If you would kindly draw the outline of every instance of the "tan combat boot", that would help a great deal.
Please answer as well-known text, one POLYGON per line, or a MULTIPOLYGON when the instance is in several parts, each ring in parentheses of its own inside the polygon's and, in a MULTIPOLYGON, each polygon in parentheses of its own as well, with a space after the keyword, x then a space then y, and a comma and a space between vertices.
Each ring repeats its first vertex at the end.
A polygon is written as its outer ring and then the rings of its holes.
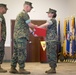
POLYGON ((18 74, 18 71, 13 67, 12 66, 9 72, 10 73, 18 74))
POLYGON ((19 68, 19 74, 30 74, 30 72, 25 70, 26 69, 21 68, 20 70, 19 68))
POLYGON ((54 68, 49 69, 51 70, 45 71, 45 73, 50 74, 56 73, 56 69, 54 68))
POLYGON ((0 73, 6 73, 7 71, 8 70, 4 70, 1 66, 1 63, 0 65, 0 73))
POLYGON ((0 68, 0 73, 6 73, 8 71, 3 69, 3 68, 0 68))

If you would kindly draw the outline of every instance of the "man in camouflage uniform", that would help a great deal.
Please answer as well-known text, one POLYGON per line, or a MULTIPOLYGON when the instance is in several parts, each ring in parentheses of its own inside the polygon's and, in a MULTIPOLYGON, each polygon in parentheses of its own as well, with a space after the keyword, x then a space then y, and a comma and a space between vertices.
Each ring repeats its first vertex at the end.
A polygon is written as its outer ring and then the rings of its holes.
POLYGON ((0 4, 0 74, 2 72, 6 72, 8 71, 3 69, 2 70, 1 65, 3 61, 4 53, 5 52, 4 47, 6 39, 6 26, 5 19, 3 15, 4 14, 6 13, 7 9, 6 4, 0 4))
POLYGON ((29 72, 24 69, 25 65, 25 61, 27 56, 27 49, 26 51, 27 45, 27 41, 29 40, 29 36, 30 32, 29 27, 32 28, 36 27, 37 26, 31 23, 29 15, 26 13, 30 12, 33 7, 32 8, 32 3, 27 1, 25 1, 24 6, 24 8, 22 12, 18 15, 15 22, 14 33, 14 51, 12 60, 11 65, 10 73, 15 73, 26 74, 30 74, 30 72, 29 72), (16 70, 16 66, 18 62, 19 66, 19 72, 16 70))
POLYGON ((48 17, 51 19, 44 24, 39 27, 42 28, 47 28, 46 37, 46 50, 49 64, 51 68, 50 70, 49 70, 45 72, 49 74, 52 73, 56 73, 56 69, 57 63, 56 65, 57 61, 57 52, 56 54, 57 46, 57 23, 55 19, 56 15, 56 10, 50 8, 48 12, 46 13, 48 13, 48 17))

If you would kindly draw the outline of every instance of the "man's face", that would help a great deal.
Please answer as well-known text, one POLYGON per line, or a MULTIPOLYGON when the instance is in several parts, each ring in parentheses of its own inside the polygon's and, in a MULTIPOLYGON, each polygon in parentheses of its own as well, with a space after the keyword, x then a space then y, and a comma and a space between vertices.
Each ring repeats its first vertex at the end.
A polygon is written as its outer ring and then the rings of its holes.
POLYGON ((28 5, 24 5, 24 9, 28 12, 30 12, 32 8, 28 5))
POLYGON ((32 8, 28 5, 28 12, 30 12, 32 8))
POLYGON ((4 15, 7 11, 7 9, 3 7, 3 13, 4 15))
POLYGON ((2 8, 2 12, 4 15, 7 11, 7 9, 3 7, 2 8))

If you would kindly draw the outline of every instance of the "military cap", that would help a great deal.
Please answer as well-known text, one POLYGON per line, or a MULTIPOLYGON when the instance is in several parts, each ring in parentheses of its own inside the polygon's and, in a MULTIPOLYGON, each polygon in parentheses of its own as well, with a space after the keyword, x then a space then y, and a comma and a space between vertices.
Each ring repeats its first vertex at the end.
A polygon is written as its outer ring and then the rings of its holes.
POLYGON ((26 4, 30 6, 32 8, 33 8, 32 3, 28 1, 25 1, 24 5, 25 4, 26 4))
POLYGON ((54 13, 58 12, 54 9, 49 8, 49 11, 45 13, 54 13))
POLYGON ((0 3, 0 7, 5 7, 3 8, 8 9, 6 4, 0 3))

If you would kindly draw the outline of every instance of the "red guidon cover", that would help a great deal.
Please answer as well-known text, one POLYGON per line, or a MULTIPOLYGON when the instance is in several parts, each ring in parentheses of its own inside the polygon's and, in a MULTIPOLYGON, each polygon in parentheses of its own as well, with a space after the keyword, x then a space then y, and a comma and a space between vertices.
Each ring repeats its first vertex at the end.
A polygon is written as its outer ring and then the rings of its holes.
POLYGON ((46 35, 46 29, 42 28, 35 28, 34 34, 37 34, 35 35, 45 37, 46 35))

